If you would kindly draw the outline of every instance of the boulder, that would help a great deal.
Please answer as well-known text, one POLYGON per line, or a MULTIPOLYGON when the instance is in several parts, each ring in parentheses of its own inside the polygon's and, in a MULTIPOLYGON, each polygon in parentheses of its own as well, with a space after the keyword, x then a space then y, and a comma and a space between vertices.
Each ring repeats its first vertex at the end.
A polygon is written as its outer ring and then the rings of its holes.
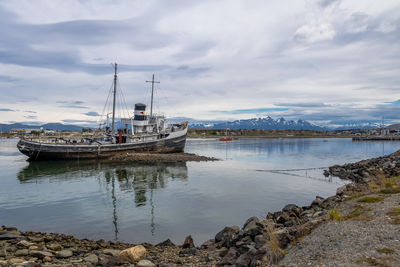
POLYGON ((258 223, 259 221, 259 219, 255 216, 251 217, 245 222, 245 223, 243 227, 244 230, 246 228, 248 224, 253 223, 258 223))
POLYGON ((245 253, 241 254, 237 259, 235 263, 236 265, 236 267, 246 267, 250 265, 250 263, 257 251, 253 248, 251 249, 250 249, 245 253))
POLYGON ((263 226, 257 217, 250 217, 246 222, 243 227, 243 231, 245 235, 248 235, 254 238, 257 235, 262 234, 263 226))
POLYGON ((191 236, 192 235, 190 235, 186 237, 182 246, 184 248, 193 248, 195 247, 194 242, 191 236))
POLYGON ((289 213, 295 214, 298 218, 299 217, 302 211, 302 209, 301 208, 294 204, 289 204, 285 206, 282 210, 283 211, 289 213))
POLYGON ((342 186, 338 188, 337 187, 336 194, 336 195, 340 196, 344 195, 347 191, 347 188, 345 184, 344 186, 342 186))
POLYGON ((275 219, 276 223, 280 224, 284 224, 285 222, 290 220, 290 218, 288 214, 283 212, 281 213, 279 213, 278 217, 277 215, 275 219))
POLYGON ((263 244, 264 244, 269 240, 268 236, 264 235, 257 235, 256 237, 255 235, 254 242, 256 243, 256 247, 258 248, 263 246, 263 244))
POLYGON ((288 230, 286 229, 281 229, 276 231, 275 231, 272 233, 277 239, 279 243, 280 248, 286 248, 290 242, 290 241, 294 238, 290 236, 288 230))
POLYGON ((235 243, 238 236, 240 230, 238 226, 233 226, 231 227, 226 227, 222 230, 216 234, 215 238, 215 242, 217 243, 221 242, 221 246, 229 248, 230 247, 235 243))
POLYGON ((152 262, 148 260, 141 260, 137 263, 137 267, 156 267, 156 265, 152 262))
POLYGON ((311 206, 318 206, 323 202, 324 198, 320 197, 321 196, 316 196, 316 199, 312 202, 311 206))
POLYGON ((236 249, 237 248, 231 247, 228 251, 226 255, 221 259, 220 263, 218 263, 218 267, 221 267, 227 265, 231 265, 235 264, 237 257, 238 253, 236 249))
POLYGON ((147 252, 146 248, 141 245, 137 245, 137 246, 132 247, 124 250, 119 253, 119 258, 123 261, 133 263, 137 262, 141 260, 145 257, 147 252))

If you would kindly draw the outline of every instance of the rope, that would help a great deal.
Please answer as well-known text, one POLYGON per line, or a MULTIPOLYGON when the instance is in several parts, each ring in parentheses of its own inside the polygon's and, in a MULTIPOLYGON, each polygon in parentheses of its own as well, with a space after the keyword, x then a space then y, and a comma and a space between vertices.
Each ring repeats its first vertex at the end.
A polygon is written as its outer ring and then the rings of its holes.
POLYGON ((330 167, 318 167, 316 168, 310 168, 296 169, 292 169, 270 170, 257 169, 256 171, 265 172, 279 172, 296 171, 300 171, 315 170, 326 169, 330 167))

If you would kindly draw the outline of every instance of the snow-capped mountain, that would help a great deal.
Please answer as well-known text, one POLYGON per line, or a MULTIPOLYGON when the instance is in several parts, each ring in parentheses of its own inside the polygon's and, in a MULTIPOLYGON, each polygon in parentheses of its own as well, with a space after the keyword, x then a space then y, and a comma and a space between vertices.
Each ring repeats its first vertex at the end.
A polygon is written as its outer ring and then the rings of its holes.
POLYGON ((232 129, 257 129, 270 130, 274 129, 283 130, 327 130, 327 128, 318 126, 304 120, 285 120, 284 118, 274 119, 268 116, 267 117, 247 119, 243 120, 227 121, 229 122, 221 121, 200 121, 187 118, 173 118, 167 119, 171 122, 179 122, 185 120, 189 121, 189 128, 204 128, 223 129, 227 128, 232 129))
POLYGON ((336 121, 331 122, 332 127, 336 130, 344 130, 363 129, 374 129, 382 127, 382 125, 380 121, 367 121, 362 120, 358 121, 348 121, 334 122, 336 121))
POLYGON ((285 120, 284 118, 274 119, 268 116, 261 118, 255 118, 243 120, 238 120, 230 122, 215 124, 212 128, 222 129, 226 127, 230 129, 255 129, 270 130, 274 129, 281 130, 325 130, 327 129, 313 124, 304 120, 296 120, 298 121, 290 120, 285 120))

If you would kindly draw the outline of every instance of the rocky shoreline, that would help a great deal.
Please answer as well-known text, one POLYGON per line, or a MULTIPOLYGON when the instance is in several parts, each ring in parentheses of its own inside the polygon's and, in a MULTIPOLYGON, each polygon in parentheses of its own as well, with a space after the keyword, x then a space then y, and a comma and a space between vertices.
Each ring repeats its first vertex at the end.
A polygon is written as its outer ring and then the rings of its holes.
MULTIPOLYGON (((326 198, 318 197, 308 206, 300 207, 294 204, 288 204, 280 211, 266 214, 265 218, 250 217, 241 228, 237 226, 226 227, 216 234, 215 238, 206 242, 199 247, 195 247, 192 239, 189 235, 181 246, 176 245, 167 240, 157 245, 146 244, 138 245, 116 242, 96 241, 84 239, 77 239, 72 236, 27 232, 23 233, 12 227, 0 227, 0 265, 5 266, 160 266, 168 267, 177 266, 268 266, 283 263, 288 266, 310 266, 312 261, 298 261, 297 252, 306 257, 300 250, 308 247, 301 244, 303 239, 315 240, 309 244, 327 243, 324 228, 330 226, 336 220, 342 222, 338 209, 351 207, 360 209, 358 214, 379 214, 379 212, 374 213, 374 209, 383 210, 378 204, 365 207, 357 204, 363 196, 370 194, 381 201, 387 196, 386 209, 393 215, 388 215, 387 230, 390 236, 391 231, 399 232, 400 216, 393 205, 399 205, 400 182, 398 176, 400 172, 400 151, 390 155, 339 166, 332 166, 324 174, 329 175, 335 175, 353 182, 337 189, 336 195, 326 198), (339 214, 336 219, 335 212, 339 214)), ((370 258, 364 255, 364 260, 348 262, 341 266, 365 265, 370 258)), ((356 210, 344 212, 345 218, 353 218, 361 216, 355 214, 356 210)), ((317 266, 331 266, 329 262, 323 262, 329 256, 323 256, 317 266)), ((346 223, 350 230, 360 226, 346 223)), ((389 260, 387 266, 397 262, 396 258, 389 260)), ((311 247, 309 251, 316 251, 318 255, 319 247, 311 247)), ((371 218, 371 224, 376 222, 371 218)), ((396 237, 396 232, 391 234, 396 237)))

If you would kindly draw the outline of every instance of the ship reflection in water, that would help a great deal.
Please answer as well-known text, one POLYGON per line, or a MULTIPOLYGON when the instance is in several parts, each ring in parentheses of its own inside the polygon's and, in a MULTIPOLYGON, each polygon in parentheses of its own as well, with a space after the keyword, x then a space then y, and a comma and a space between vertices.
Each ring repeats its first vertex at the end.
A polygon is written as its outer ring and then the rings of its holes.
POLYGON ((115 164, 92 161, 82 161, 78 162, 68 161, 54 161, 52 162, 31 162, 18 173, 18 179, 22 184, 27 183, 35 183, 70 182, 76 180, 89 179, 95 177, 100 187, 104 189, 107 194, 110 198, 112 206, 112 223, 114 227, 114 239, 118 240, 119 229, 118 224, 118 203, 119 193, 133 196, 135 207, 141 207, 146 205, 150 205, 150 231, 153 236, 156 230, 155 215, 155 204, 153 200, 153 196, 158 189, 166 188, 169 180, 177 180, 186 181, 188 178, 188 170, 185 162, 144 164, 115 164))

